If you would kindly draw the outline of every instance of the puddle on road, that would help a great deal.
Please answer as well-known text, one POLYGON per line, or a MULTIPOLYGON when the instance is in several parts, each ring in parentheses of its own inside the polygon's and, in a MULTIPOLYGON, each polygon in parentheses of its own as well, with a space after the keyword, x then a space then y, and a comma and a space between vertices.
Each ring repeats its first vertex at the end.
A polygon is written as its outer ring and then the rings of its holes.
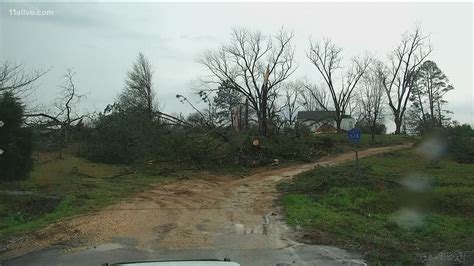
POLYGON ((270 237, 275 236, 279 237, 287 231, 288 231, 288 227, 282 222, 274 218, 269 218, 269 216, 265 216, 262 224, 258 224, 251 226, 246 225, 238 223, 236 223, 231 226, 226 227, 233 233, 237 235, 260 235, 270 237))
POLYGON ((248 235, 252 234, 263 235, 264 233, 264 229, 265 225, 257 225, 252 227, 237 223, 233 225, 233 230, 235 234, 240 235, 248 235))
POLYGON ((167 234, 173 230, 179 227, 178 226, 176 223, 164 223, 166 224, 161 224, 153 228, 154 232, 159 236, 162 236, 167 234))
POLYGON ((206 220, 203 221, 195 226, 197 230, 198 230, 202 233, 208 233, 209 229, 208 221, 210 221, 206 219, 206 220))
POLYGON ((117 249, 125 247, 123 245, 116 243, 105 243, 107 244, 103 244, 95 246, 89 250, 100 251, 108 251, 117 249))
POLYGON ((113 237, 112 240, 115 243, 121 244, 127 246, 134 247, 138 244, 138 240, 134 239, 135 238, 123 237, 113 237))

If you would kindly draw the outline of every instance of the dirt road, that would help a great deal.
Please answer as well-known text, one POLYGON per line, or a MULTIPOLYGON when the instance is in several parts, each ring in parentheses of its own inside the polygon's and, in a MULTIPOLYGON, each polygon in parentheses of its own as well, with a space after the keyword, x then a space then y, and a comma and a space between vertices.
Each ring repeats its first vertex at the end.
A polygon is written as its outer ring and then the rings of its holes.
MULTIPOLYGON (((291 240, 291 232, 285 225, 275 202, 278 195, 276 186, 280 181, 290 179, 297 174, 309 170, 318 165, 332 165, 346 162, 355 159, 352 152, 322 159, 322 161, 265 171, 241 178, 210 175, 203 178, 174 181, 155 185, 149 190, 121 203, 109 207, 97 213, 60 222, 8 246, 9 251, 2 253, 4 259, 47 247, 57 243, 69 245, 67 252, 78 252, 87 247, 109 245, 129 246, 141 251, 152 252, 158 250, 230 249, 279 249, 299 244, 291 240)), ((396 146, 373 148, 359 152, 359 157, 364 157, 409 147, 409 144, 396 146)))

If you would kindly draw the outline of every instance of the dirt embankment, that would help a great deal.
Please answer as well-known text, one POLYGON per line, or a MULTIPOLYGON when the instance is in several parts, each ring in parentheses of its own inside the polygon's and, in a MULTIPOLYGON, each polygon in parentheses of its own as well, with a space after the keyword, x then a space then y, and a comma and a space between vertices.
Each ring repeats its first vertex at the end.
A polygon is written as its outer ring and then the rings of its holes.
MULTIPOLYGON (((288 235, 288 231, 274 204, 277 194, 276 186, 281 180, 291 179, 294 175, 309 170, 318 165, 332 165, 354 160, 354 152, 325 158, 318 162, 299 165, 261 172, 242 178, 235 178, 213 175, 185 180, 173 181, 152 186, 149 190, 123 202, 106 208, 100 212, 63 221, 21 239, 8 244, 0 259, 6 259, 57 244, 63 244, 74 250, 82 247, 104 243, 117 242, 143 250, 172 249, 221 248, 253 249, 258 248, 279 248, 294 244, 288 235)), ((359 157, 365 157, 399 149, 408 148, 410 144, 387 147, 380 147, 359 151, 359 157)))

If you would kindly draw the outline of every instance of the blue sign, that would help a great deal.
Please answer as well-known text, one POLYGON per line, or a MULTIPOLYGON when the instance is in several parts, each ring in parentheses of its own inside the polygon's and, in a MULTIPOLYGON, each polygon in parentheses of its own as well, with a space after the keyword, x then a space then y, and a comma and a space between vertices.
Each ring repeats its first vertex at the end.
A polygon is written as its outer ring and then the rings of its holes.
POLYGON ((348 131, 348 137, 351 142, 355 143, 359 143, 361 135, 361 130, 357 128, 353 128, 348 131))

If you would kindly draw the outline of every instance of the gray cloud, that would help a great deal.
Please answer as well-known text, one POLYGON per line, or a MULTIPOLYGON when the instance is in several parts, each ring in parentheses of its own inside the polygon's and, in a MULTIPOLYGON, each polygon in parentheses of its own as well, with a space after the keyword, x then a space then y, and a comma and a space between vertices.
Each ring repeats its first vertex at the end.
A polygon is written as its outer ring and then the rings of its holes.
POLYGON ((454 118, 466 122, 474 123, 472 113, 473 92, 472 73, 472 3, 420 3, 198 3, 0 3, 0 38, 1 60, 8 59, 25 63, 29 68, 54 66, 53 70, 44 77, 38 87, 39 99, 46 102, 54 99, 59 78, 66 68, 73 67, 77 73, 78 88, 92 93, 84 103, 86 107, 103 109, 105 102, 113 100, 123 87, 124 78, 139 51, 144 52, 155 68, 155 84, 160 103, 165 105, 165 111, 172 112, 189 111, 174 98, 175 93, 187 95, 191 94, 192 81, 206 73, 195 60, 205 49, 213 49, 228 41, 230 30, 234 27, 247 27, 261 30, 266 34, 273 34, 282 26, 295 32, 295 55, 299 67, 292 79, 307 77, 310 82, 320 83, 320 77, 306 57, 309 36, 318 39, 328 36, 344 48, 343 55, 349 58, 367 50, 381 58, 398 43, 402 33, 412 27, 414 22, 419 22, 425 31, 431 33, 431 40, 435 51, 431 57, 450 78, 456 90, 450 92, 448 109, 455 111, 454 118), (54 16, 9 16, 10 8, 32 10, 54 10, 54 16))
POLYGON ((189 35, 183 34, 179 36, 180 38, 181 39, 193 41, 216 41, 217 39, 216 37, 208 34, 194 35, 189 35))

